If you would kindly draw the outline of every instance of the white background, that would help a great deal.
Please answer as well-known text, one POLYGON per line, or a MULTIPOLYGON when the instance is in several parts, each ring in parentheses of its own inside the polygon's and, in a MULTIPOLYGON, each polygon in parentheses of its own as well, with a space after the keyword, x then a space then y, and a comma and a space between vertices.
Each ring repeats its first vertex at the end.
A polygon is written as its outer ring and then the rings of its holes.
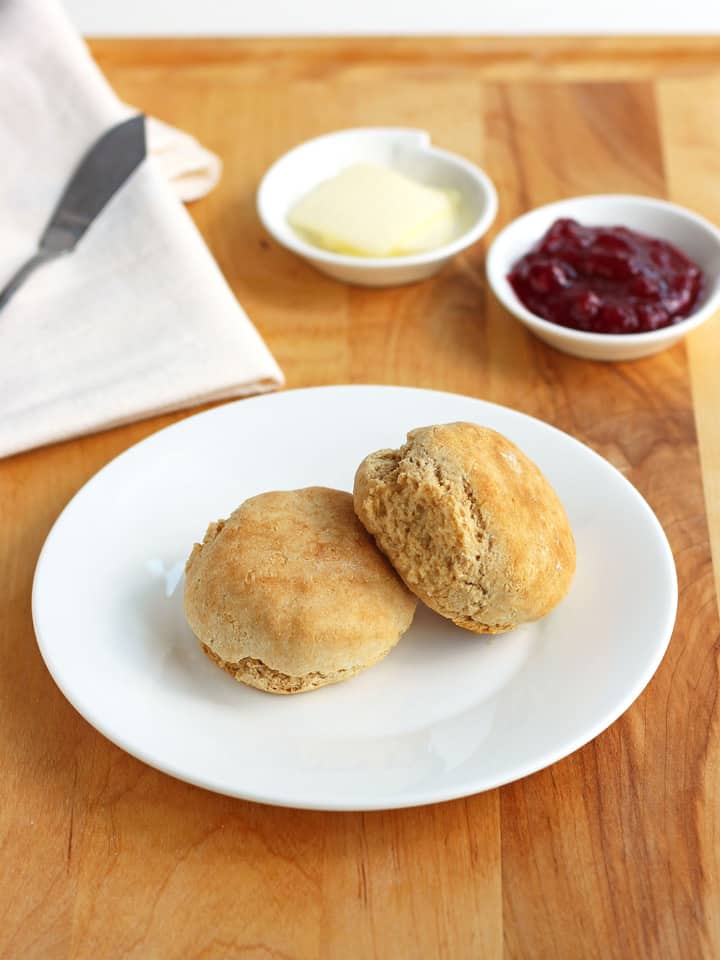
POLYGON ((533 0, 385 0, 63 0, 73 20, 83 33, 90 35, 306 35, 339 34, 439 34, 615 33, 664 34, 720 33, 720 0, 550 0, 546 3, 533 0))

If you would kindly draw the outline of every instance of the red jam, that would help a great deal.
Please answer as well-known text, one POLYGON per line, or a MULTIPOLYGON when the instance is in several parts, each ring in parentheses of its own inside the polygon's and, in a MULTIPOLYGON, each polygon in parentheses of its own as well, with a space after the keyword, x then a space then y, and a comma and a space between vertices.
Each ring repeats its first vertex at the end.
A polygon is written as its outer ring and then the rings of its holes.
POLYGON ((617 334, 647 332, 671 325, 688 316, 697 301, 703 287, 703 277, 700 268, 674 247, 662 240, 641 234, 623 226, 603 227, 584 226, 571 219, 558 219, 529 253, 515 264, 508 279, 519 299, 529 310, 548 321, 583 331, 617 334))

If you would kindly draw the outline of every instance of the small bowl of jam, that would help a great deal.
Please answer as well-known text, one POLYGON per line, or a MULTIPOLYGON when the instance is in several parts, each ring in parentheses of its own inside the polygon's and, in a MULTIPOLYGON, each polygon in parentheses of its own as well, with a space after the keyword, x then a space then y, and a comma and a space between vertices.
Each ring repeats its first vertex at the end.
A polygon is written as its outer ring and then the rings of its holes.
POLYGON ((685 208, 654 198, 630 195, 594 195, 550 203, 514 220, 497 236, 488 253, 486 266, 489 283, 500 302, 543 341, 568 354, 598 360, 613 361, 639 358, 668 348, 720 309, 720 231, 708 221, 685 208))

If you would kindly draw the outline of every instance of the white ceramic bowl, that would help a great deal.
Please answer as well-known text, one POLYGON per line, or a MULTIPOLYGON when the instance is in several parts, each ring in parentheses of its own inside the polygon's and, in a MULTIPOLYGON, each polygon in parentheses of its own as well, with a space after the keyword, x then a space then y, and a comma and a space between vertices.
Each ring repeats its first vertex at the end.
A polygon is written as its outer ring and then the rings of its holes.
POLYGON ((453 256, 478 240, 492 224, 497 210, 497 196, 492 182, 481 169, 461 157, 431 145, 427 131, 405 128, 378 127, 348 129, 324 135, 301 144, 278 159, 266 173, 257 192, 257 209, 263 225, 276 241, 312 264, 319 270, 339 280, 365 286, 389 286, 415 282, 434 274, 453 256), (455 236, 450 242, 434 249, 407 256, 380 258, 364 258, 325 251, 305 241, 287 222, 287 216, 294 203, 322 181, 335 175, 343 168, 357 162, 370 162, 389 167, 430 186, 452 188, 459 192, 461 200, 455 236))
POLYGON ((708 221, 683 207, 657 199, 633 195, 592 195, 560 201, 540 207, 514 220, 498 234, 488 251, 486 269, 489 283, 500 302, 538 337, 555 348, 572 355, 602 361, 630 360, 658 352, 675 343, 710 317, 720 306, 720 231, 708 221), (607 334, 583 332, 559 326, 541 318, 527 309, 514 292, 507 278, 515 262, 531 249, 557 218, 569 217, 588 225, 623 225, 670 242, 698 264, 705 275, 705 289, 693 312, 677 324, 651 332, 628 334, 607 334))

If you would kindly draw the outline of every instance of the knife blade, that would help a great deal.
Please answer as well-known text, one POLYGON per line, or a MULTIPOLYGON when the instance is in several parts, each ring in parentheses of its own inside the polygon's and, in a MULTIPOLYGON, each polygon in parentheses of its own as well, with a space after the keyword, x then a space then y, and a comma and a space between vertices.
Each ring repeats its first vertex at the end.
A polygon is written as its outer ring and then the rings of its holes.
POLYGON ((25 280, 38 266, 61 255, 72 252, 87 230, 109 201, 143 161, 146 155, 145 118, 140 114, 118 124, 107 131, 95 142, 81 160, 65 189, 42 234, 36 253, 20 267, 0 292, 0 310, 4 306, 25 280))

